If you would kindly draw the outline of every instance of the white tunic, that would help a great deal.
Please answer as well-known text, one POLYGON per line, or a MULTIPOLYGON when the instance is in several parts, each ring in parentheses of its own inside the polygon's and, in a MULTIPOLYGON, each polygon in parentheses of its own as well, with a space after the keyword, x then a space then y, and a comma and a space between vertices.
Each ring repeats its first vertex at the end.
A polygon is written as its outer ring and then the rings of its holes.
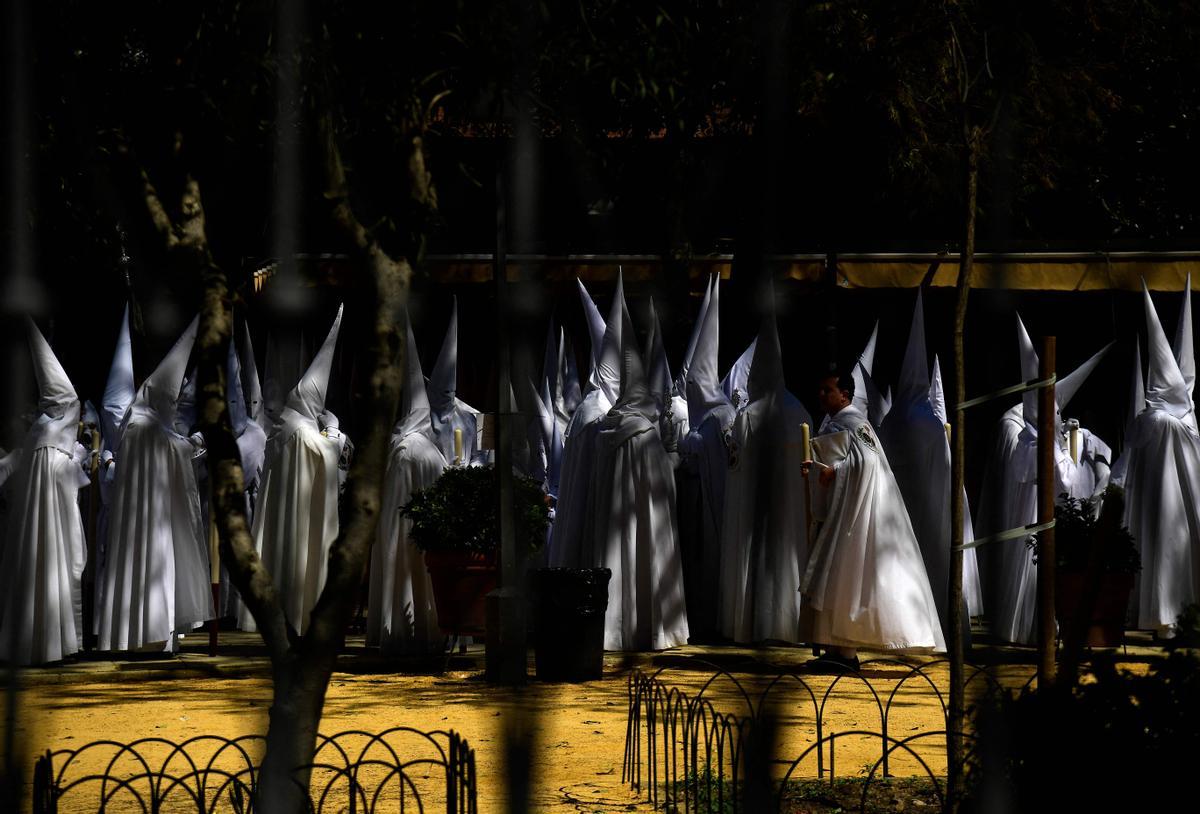
POLYGON ((372 548, 366 639, 368 645, 379 646, 384 653, 426 653, 440 650, 442 644, 430 578, 421 552, 409 539, 412 522, 398 513, 417 491, 432 486, 447 465, 440 450, 425 434, 414 432, 401 437, 393 436, 384 482, 380 519, 377 529, 376 545, 372 548))
POLYGON ((802 474, 801 423, 812 423, 804 407, 788 392, 782 391, 752 400, 734 423, 735 461, 727 476, 721 547, 723 553, 719 597, 721 634, 740 643, 768 640, 800 641, 800 579, 807 559, 805 481, 802 474))
POLYGON ((120 447, 121 463, 117 471, 111 507, 108 551, 99 593, 98 644, 100 650, 131 650, 167 641, 175 631, 185 632, 213 615, 207 545, 193 463, 193 444, 165 426, 154 409, 136 402, 127 420, 120 447))
POLYGON ((1180 613, 1189 605, 1200 601, 1200 439, 1194 421, 1178 418, 1161 409, 1147 409, 1138 416, 1125 453, 1128 458, 1126 481, 1127 496, 1125 522, 1133 535, 1141 553, 1142 570, 1137 578, 1137 628, 1155 629, 1175 624, 1180 613))
MULTIPOLYGON (((992 561, 997 569, 998 582, 995 595, 989 606, 994 634, 1003 641, 1031 644, 1037 639, 1037 568, 1026 537, 992 544, 992 561)), ((1037 456, 1037 434, 1032 427, 1025 424, 1011 441, 1002 441, 1003 449, 1010 449, 1008 459, 993 464, 1005 475, 1002 485, 1005 493, 998 503, 1000 514, 988 534, 1035 523, 1038 515, 1037 456)), ((1098 470, 1100 463, 1109 459, 1112 453, 1103 441, 1086 429, 1080 429, 1080 463, 1072 462, 1064 437, 1057 436, 1055 446, 1055 495, 1067 494, 1071 497, 1084 499, 1092 497, 1102 484, 1102 476, 1098 470)), ((1002 438, 1011 438, 1013 432, 1004 429, 1023 415, 1023 406, 1017 405, 1002 418, 1002 438)))
POLYGON ((593 524, 590 535, 594 545, 591 565, 612 569, 605 623, 605 650, 659 650, 687 643, 689 631, 684 604, 683 580, 675 518, 675 500, 672 467, 652 422, 646 417, 612 412, 604 420, 596 433, 593 524))
POLYGON ((30 337, 40 387, 39 416, 25 436, 18 465, 9 484, 9 509, 3 547, 0 551, 0 659, 14 665, 28 665, 60 660, 82 648, 82 606, 81 579, 86 559, 86 546, 77 497, 78 490, 89 482, 82 469, 87 459, 86 451, 74 440, 81 404, 62 369, 38 329, 30 323, 30 337))
POLYGON ((831 488, 816 486, 815 517, 825 518, 812 550, 802 585, 806 610, 811 611, 811 641, 828 645, 904 651, 945 651, 945 642, 920 550, 888 461, 864 413, 850 405, 825 424, 824 434, 830 435, 824 461, 837 471, 831 488))
MULTIPOLYGON (((284 407, 275 431, 268 440, 252 531, 257 551, 272 576, 288 621, 301 634, 307 626, 308 617, 324 585, 329 551, 338 534, 338 464, 342 444, 322 434, 315 419, 304 416, 290 407, 284 407)), ((243 607, 238 624, 245 630, 257 630, 252 616, 243 607)))

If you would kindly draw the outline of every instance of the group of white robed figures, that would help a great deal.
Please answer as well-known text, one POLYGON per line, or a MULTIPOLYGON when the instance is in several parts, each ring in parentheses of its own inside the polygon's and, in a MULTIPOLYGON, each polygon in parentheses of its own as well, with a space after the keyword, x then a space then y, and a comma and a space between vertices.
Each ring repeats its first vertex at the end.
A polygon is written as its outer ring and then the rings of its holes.
MULTIPOLYGON (((579 380, 569 337, 551 327, 541 382, 526 382, 519 402, 531 421, 514 458, 521 473, 540 480, 555 506, 545 565, 611 568, 605 649, 663 649, 695 640, 810 642, 831 648, 926 652, 944 651, 949 613, 949 435, 938 359, 927 356, 921 298, 918 294, 899 381, 885 392, 872 376, 878 324, 849 376, 827 378, 822 391, 823 418, 809 442, 812 417, 786 388, 775 316, 764 316, 757 336, 722 379, 718 374, 719 283, 710 281, 677 376, 671 375, 653 302, 647 340, 639 350, 620 277, 606 319, 579 282, 590 342, 588 378, 579 380)), ((94 620, 99 650, 162 650, 208 618, 235 616, 243 630, 254 626, 225 575, 211 569, 204 441, 195 429, 195 371, 185 376, 198 325, 194 320, 150 376, 135 388, 127 308, 97 421, 102 437, 94 620), (222 586, 215 606, 211 584, 222 586)), ((1124 453, 1109 472, 1110 449, 1098 436, 1057 414, 1055 492, 1088 499, 1115 482, 1126 489, 1126 518, 1141 553, 1134 624, 1166 633, 1184 607, 1200 599, 1200 444, 1192 395, 1196 376, 1189 296, 1185 298, 1172 346, 1146 290, 1147 371, 1135 353, 1124 453)), ((323 586, 327 556, 338 531, 338 496, 352 446, 325 405, 341 321, 341 308, 324 342, 285 399, 269 353, 263 388, 245 322, 228 354, 229 413, 242 461, 253 541, 275 581, 290 625, 301 634, 323 586)), ((89 453, 77 442, 79 422, 89 413, 36 324, 28 322, 29 343, 39 390, 38 411, 19 448, 0 454, 0 479, 8 505, 0 559, 0 660, 22 665, 57 661, 82 649, 82 579, 87 553, 78 491, 89 482, 89 453)), ((431 376, 423 375, 410 322, 403 395, 389 450, 380 523, 370 562, 367 642, 391 654, 442 650, 430 579, 399 509, 450 466, 486 463, 481 413, 457 397, 457 307, 431 376)), ((964 552, 964 602, 970 616, 984 613, 984 583, 992 628, 1001 639, 1028 644, 1034 638, 1036 571, 1029 548, 1018 539, 964 552)), ((1036 400, 1028 396, 1003 415, 986 475, 977 527, 988 535, 1036 522, 1036 400)), ((1056 383, 1057 407, 1063 410, 1107 348, 1056 383)), ((1038 360, 1020 318, 1016 319, 1022 379, 1036 379, 1038 360)), ((967 511, 963 539, 974 539, 967 511)))

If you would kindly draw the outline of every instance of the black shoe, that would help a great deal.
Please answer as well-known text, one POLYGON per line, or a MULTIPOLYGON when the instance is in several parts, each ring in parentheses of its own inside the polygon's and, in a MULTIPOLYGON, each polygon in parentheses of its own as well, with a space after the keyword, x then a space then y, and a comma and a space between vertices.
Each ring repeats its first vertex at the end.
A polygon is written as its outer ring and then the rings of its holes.
POLYGON ((805 663, 805 667, 811 672, 835 674, 842 674, 852 672, 858 672, 860 668, 860 663, 857 656, 847 658, 827 651, 817 658, 805 663))

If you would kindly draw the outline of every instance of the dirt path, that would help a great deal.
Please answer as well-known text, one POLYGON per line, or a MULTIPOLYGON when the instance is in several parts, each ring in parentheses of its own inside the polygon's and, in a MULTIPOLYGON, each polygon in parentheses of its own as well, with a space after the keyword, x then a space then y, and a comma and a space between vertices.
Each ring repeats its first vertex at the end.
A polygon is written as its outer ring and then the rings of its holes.
MULTIPOLYGON (((454 729, 468 739, 476 754, 480 813, 503 812, 506 792, 504 756, 505 727, 516 721, 533 731, 532 811, 558 812, 648 811, 650 807, 621 781, 627 722, 629 664, 608 659, 604 680, 576 685, 532 683, 521 690, 503 690, 485 684, 478 673, 452 672, 445 675, 334 674, 321 731, 327 733, 356 729, 376 732, 399 724, 421 730, 454 729)), ((70 748, 103 738, 124 742, 151 735, 178 741, 204 733, 231 737, 264 731, 271 687, 265 678, 184 677, 120 681, 97 676, 95 680, 70 683, 33 682, 23 693, 17 736, 31 754, 46 748, 70 748)), ((943 728, 942 703, 948 678, 944 664, 929 668, 928 679, 899 681, 911 671, 899 665, 882 665, 869 671, 870 685, 846 679, 823 701, 833 677, 813 676, 805 679, 814 696, 798 685, 771 691, 780 715, 779 757, 796 758, 816 740, 813 703, 824 703, 825 734, 855 730, 879 731, 880 709, 894 691, 888 727, 896 738, 943 728)), ((643 656, 640 661, 643 670, 664 669, 662 680, 694 697, 713 673, 702 664, 686 665, 674 656, 643 656)), ((838 742, 837 775, 863 773, 880 757, 880 739, 854 736, 838 742)), ((804 660, 804 651, 782 649, 767 654, 770 666, 739 676, 753 704, 779 668, 804 660)), ((723 677, 704 690, 716 710, 740 715, 748 708, 740 690, 723 677)), ((1003 683, 1019 685, 1031 675, 1031 667, 1018 665, 1001 669, 1003 683)), ((894 774, 922 773, 917 762, 898 758, 891 767, 894 774)), ((939 747, 922 754, 937 773, 945 770, 939 747)), ((725 648, 711 657, 736 665, 745 654, 725 648)), ((816 777, 815 755, 796 767, 796 776, 816 777)), ((681 652, 704 657, 706 652, 688 647, 681 652)))

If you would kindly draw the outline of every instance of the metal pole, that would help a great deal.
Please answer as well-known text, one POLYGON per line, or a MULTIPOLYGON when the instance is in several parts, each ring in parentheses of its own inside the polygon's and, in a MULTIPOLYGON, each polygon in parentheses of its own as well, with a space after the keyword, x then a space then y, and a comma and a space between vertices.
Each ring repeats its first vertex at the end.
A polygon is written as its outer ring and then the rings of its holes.
MULTIPOLYGON (((1039 689, 1052 686, 1056 677, 1056 630, 1054 589, 1056 560, 1055 531, 1053 527, 1039 532, 1037 588, 1039 615, 1039 650, 1038 669, 1039 689)), ((1038 446, 1037 450, 1038 470, 1038 524, 1044 524, 1054 519, 1055 497, 1055 386, 1051 385, 1038 390, 1038 446)), ((1043 339, 1040 361, 1039 377, 1046 380, 1053 375, 1056 367, 1056 337, 1048 336, 1043 339)))
POLYGON ((506 274, 507 258, 507 198, 504 174, 505 161, 502 153, 497 159, 496 192, 496 251, 493 275, 496 301, 496 338, 498 379, 498 405, 495 438, 495 463, 499 484, 497 496, 500 540, 500 588, 489 596, 486 667, 488 681, 506 684, 523 684, 527 678, 524 600, 521 582, 523 560, 516 546, 513 510, 512 425, 509 306, 506 274))

